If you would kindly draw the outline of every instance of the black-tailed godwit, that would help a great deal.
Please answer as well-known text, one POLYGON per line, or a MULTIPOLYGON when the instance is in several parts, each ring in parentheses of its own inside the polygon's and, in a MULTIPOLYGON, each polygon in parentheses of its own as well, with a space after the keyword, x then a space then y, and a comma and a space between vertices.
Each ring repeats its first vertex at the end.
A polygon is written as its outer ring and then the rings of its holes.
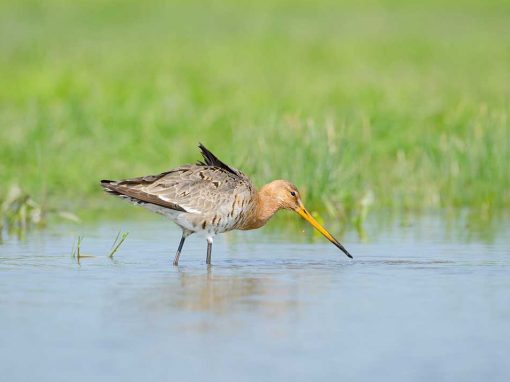
POLYGON ((194 165, 184 165, 160 174, 116 181, 102 180, 101 185, 107 192, 167 217, 182 228, 182 237, 173 264, 178 265, 180 254, 185 240, 189 235, 196 233, 206 238, 208 244, 206 262, 210 265, 213 239, 216 234, 234 230, 248 230, 262 227, 280 209, 293 210, 306 220, 332 243, 350 258, 353 256, 325 229, 317 222, 305 208, 296 186, 285 180, 276 180, 264 185, 258 192, 248 177, 238 170, 225 164, 201 144, 199 144, 203 160, 194 165))

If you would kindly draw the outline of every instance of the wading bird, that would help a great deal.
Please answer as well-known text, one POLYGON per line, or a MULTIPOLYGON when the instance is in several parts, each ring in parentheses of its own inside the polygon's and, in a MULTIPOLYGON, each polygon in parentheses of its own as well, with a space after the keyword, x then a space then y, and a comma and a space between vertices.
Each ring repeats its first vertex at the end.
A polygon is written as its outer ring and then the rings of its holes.
POLYGON ((332 243, 350 258, 353 256, 325 229, 317 222, 305 208, 296 186, 285 180, 276 180, 263 186, 258 192, 249 178, 240 171, 227 165, 201 144, 199 144, 203 160, 194 165, 184 165, 160 174, 116 181, 102 180, 101 185, 107 192, 167 217, 181 227, 182 235, 173 264, 178 265, 180 254, 185 240, 189 235, 196 233, 206 238, 208 244, 206 262, 210 265, 213 239, 216 234, 234 230, 249 230, 262 227, 280 209, 293 210, 306 220, 332 243))

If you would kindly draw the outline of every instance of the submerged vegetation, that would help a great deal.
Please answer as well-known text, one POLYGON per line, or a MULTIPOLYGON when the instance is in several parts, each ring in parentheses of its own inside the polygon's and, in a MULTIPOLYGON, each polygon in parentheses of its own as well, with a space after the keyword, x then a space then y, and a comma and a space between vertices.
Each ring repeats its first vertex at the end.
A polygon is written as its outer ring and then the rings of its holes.
MULTIPOLYGON (((414 3, 392 0, 379 2, 283 1, 236 2, 227 0, 212 2, 112 2, 82 1, 65 2, 50 0, 43 3, 4 1, 0 6, 2 54, 0 58, 0 194, 8 192, 3 186, 17 180, 35 197, 51 201, 53 205, 72 203, 74 208, 111 208, 115 203, 103 196, 97 184, 99 179, 129 177, 158 172, 199 158, 196 144, 200 140, 221 158, 252 176, 258 185, 276 178, 288 178, 300 188, 309 208, 319 215, 349 218, 359 226, 371 208, 413 212, 433 208, 507 211, 510 206, 510 131, 509 124, 510 2, 457 1, 414 3)), ((37 216, 37 207, 28 205, 18 216, 37 216)))

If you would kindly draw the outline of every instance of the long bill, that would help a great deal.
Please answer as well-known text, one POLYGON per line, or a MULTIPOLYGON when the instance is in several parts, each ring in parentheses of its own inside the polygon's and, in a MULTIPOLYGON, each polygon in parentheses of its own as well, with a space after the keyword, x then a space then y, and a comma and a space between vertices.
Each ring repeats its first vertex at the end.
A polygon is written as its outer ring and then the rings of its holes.
POLYGON ((333 244, 343 252, 347 256, 350 258, 353 258, 351 254, 347 251, 341 243, 337 240, 324 228, 318 223, 304 207, 305 206, 301 206, 294 210, 325 237, 333 244))

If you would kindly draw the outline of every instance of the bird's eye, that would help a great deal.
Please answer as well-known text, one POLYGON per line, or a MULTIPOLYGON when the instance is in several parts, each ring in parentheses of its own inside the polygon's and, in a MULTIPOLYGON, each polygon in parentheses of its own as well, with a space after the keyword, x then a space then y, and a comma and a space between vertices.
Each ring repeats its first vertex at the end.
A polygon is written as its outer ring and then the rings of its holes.
POLYGON ((292 191, 289 193, 293 196, 296 196, 296 193, 293 191, 292 191))

